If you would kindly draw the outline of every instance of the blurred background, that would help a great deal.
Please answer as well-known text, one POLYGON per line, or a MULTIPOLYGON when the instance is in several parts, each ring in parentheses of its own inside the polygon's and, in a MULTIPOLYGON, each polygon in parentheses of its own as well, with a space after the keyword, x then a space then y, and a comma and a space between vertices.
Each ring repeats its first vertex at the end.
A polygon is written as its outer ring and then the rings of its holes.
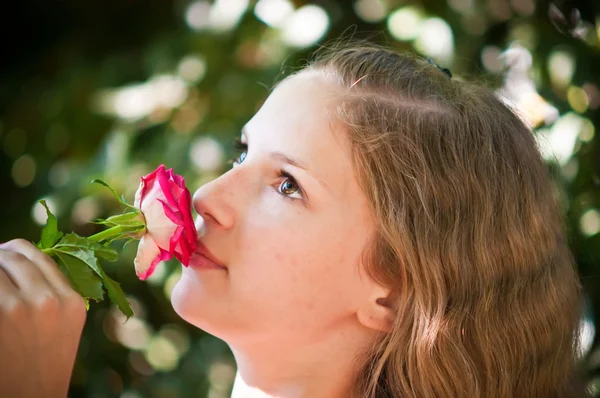
MULTIPOLYGON (((568 219, 570 242, 587 293, 586 317, 582 322, 583 356, 590 392, 600 397, 600 354, 596 326, 600 319, 600 139, 595 131, 600 125, 600 2, 596 0, 566 1, 503 0, 355 0, 351 1, 255 0, 115 0, 93 1, 57 0, 22 0, 0 4, 0 221, 0 242, 19 237, 37 241, 46 216, 37 201, 44 198, 58 217, 61 229, 89 236, 99 228, 88 222, 123 210, 106 189, 88 182, 101 177, 131 202, 140 177, 163 162, 185 176, 191 190, 225 171, 233 154, 232 143, 244 123, 254 114, 277 79, 301 66, 318 44, 345 34, 424 55, 451 69, 456 78, 477 79, 493 87, 503 99, 516 105, 534 130, 549 166, 564 187, 563 203, 568 219)), ((70 397, 211 397, 228 397, 236 368, 225 343, 182 322, 170 307, 169 294, 179 275, 180 264, 164 263, 147 282, 139 282, 132 267, 136 244, 126 247, 120 263, 104 265, 108 273, 123 286, 137 314, 126 323, 107 300, 91 307, 72 381, 70 397)))

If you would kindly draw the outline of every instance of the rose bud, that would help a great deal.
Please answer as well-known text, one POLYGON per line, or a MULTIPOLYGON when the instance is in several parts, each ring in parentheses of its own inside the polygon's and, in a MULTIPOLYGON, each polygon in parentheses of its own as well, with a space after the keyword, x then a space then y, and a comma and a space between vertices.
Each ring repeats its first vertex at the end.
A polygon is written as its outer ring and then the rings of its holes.
POLYGON ((136 193, 134 206, 141 210, 145 218, 146 226, 146 231, 140 241, 134 263, 137 276, 142 280, 148 278, 154 271, 157 263, 176 257, 184 266, 188 266, 190 258, 196 249, 197 235, 191 211, 191 196, 182 176, 174 174, 173 169, 166 170, 164 165, 160 165, 156 170, 141 179, 141 183, 136 193))

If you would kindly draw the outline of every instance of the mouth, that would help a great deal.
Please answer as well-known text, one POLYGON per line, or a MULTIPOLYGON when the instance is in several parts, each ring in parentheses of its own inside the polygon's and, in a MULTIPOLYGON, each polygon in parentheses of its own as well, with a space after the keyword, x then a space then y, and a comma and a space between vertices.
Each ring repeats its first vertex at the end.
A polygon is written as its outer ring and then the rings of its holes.
POLYGON ((196 262, 205 266, 208 265, 212 265, 216 267, 216 268, 227 269, 227 267, 211 253, 205 245, 200 241, 198 241, 196 250, 194 254, 203 261, 198 261, 196 262))

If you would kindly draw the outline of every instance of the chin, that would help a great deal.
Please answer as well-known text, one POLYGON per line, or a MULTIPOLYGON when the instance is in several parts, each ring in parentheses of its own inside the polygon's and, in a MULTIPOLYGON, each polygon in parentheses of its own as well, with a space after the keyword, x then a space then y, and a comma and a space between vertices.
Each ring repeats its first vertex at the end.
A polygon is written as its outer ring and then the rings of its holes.
POLYGON ((171 295, 171 301, 174 311, 185 321, 212 335, 222 339, 227 329, 228 320, 222 317, 226 312, 219 306, 215 304, 217 300, 205 297, 201 291, 193 290, 183 276, 173 288, 171 295))

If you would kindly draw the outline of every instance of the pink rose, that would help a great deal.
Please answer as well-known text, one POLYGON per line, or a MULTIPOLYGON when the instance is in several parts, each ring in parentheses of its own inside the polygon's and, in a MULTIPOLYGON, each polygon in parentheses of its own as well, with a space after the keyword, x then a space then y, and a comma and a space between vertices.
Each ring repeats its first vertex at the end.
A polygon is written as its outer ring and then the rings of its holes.
POLYGON ((148 278, 154 271, 156 266, 159 262, 168 260, 175 256, 184 266, 188 266, 190 258, 196 249, 197 235, 191 211, 191 196, 183 177, 175 174, 172 169, 166 170, 164 165, 160 165, 156 170, 141 179, 141 183, 136 193, 134 206, 142 211, 146 224, 146 231, 140 241, 134 263, 137 276, 142 280, 148 278))

